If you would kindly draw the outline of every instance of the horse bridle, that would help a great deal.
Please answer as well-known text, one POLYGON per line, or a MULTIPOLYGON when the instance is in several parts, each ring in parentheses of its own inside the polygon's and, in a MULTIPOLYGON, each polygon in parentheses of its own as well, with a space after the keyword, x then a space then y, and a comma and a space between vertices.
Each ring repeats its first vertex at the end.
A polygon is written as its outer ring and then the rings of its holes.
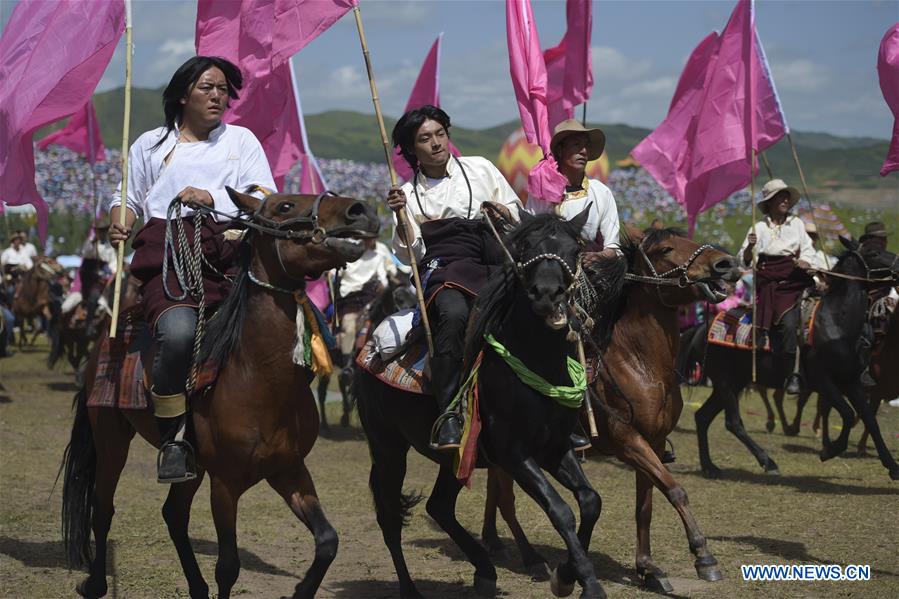
POLYGON ((673 268, 663 273, 658 273, 649 258, 644 249, 644 244, 646 240, 644 239, 637 248, 639 254, 652 274, 652 276, 637 275, 629 272, 624 275, 626 280, 651 284, 659 286, 675 286, 682 288, 701 282, 699 279, 691 279, 688 274, 689 269, 698 258, 707 250, 714 250, 714 247, 708 244, 704 244, 698 247, 690 257, 681 265, 673 268), (677 273, 681 273, 677 279, 670 276, 677 273))

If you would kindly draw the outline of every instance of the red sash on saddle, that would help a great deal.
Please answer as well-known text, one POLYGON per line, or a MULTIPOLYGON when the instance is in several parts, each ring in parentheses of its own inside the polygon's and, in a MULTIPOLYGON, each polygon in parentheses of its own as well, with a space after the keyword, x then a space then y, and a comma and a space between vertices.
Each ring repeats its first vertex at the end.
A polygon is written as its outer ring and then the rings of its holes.
POLYGON ((803 270, 795 266, 793 256, 769 256, 764 254, 759 256, 756 274, 757 311, 758 325, 761 329, 769 330, 778 323, 784 314, 797 304, 804 290, 814 285, 813 279, 803 270))

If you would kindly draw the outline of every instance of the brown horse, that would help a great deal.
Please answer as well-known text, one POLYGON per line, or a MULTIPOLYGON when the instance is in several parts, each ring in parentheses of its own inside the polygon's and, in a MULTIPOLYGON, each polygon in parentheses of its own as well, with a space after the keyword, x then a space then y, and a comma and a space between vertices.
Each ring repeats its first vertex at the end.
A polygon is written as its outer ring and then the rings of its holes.
MULTIPOLYGON (((162 513, 188 583, 190 597, 208 597, 209 588, 200 571, 187 532, 192 500, 206 471, 210 475, 212 512, 218 539, 218 559, 215 572, 219 598, 229 597, 240 568, 236 536, 237 503, 243 493, 263 479, 282 497, 296 516, 311 530, 315 540, 315 558, 304 579, 296 586, 293 597, 313 597, 337 551, 338 536, 326 518, 304 461, 318 435, 318 415, 309 385, 309 371, 291 360, 296 339, 297 302, 293 292, 302 290, 306 275, 314 276, 358 258, 364 249, 359 237, 373 236, 379 228, 373 209, 349 197, 272 194, 263 201, 228 189, 234 204, 252 215, 241 249, 241 269, 231 293, 209 324, 208 360, 220 360, 220 372, 212 389, 193 398, 190 415, 198 456, 198 478, 171 486, 162 513)), ((114 492, 135 431, 156 447, 160 440, 152 413, 85 406, 95 373, 90 371, 85 389, 76 398, 76 414, 71 439, 64 459, 63 536, 70 561, 77 565, 89 562, 89 576, 75 589, 84 597, 101 597, 107 592, 106 571, 107 536, 113 513, 114 492), (96 557, 90 558, 90 526, 96 543, 96 557)), ((171 595, 154 588, 157 595, 171 595)))
MULTIPOLYGON (((653 590, 670 592, 672 588, 665 575, 653 562, 650 544, 653 486, 658 487, 679 514, 685 528, 698 577, 708 581, 720 580, 721 574, 691 511, 685 491, 661 462, 666 440, 678 421, 683 405, 679 379, 675 367, 680 340, 676 308, 699 300, 722 301, 726 297, 719 284, 720 280, 736 281, 740 276, 734 258, 707 245, 700 246, 672 229, 649 229, 644 234, 631 229, 621 246, 627 258, 629 283, 619 299, 612 304, 607 324, 600 323, 594 332, 595 343, 605 347, 602 357, 608 372, 593 383, 591 392, 599 433, 593 447, 635 468, 637 541, 636 570, 644 585, 653 590)), ((495 500, 509 507, 511 483, 502 472, 494 472, 494 480, 489 483, 483 534, 495 536, 495 500)), ((513 530, 520 548, 524 536, 513 530)))
POLYGON ((61 267, 53 258, 40 257, 35 260, 34 267, 25 272, 18 281, 12 300, 11 309, 20 328, 19 347, 24 347, 26 339, 25 332, 25 322, 32 323, 33 334, 30 344, 33 345, 40 331, 33 324, 34 319, 43 316, 47 324, 51 321, 53 314, 53 299, 51 291, 51 285, 56 276, 62 271, 61 267))

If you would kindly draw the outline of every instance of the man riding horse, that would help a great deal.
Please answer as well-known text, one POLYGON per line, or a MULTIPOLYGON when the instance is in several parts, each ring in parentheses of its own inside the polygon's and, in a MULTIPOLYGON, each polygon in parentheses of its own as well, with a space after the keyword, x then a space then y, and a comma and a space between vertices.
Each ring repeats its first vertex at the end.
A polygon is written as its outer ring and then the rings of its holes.
POLYGON ((758 205, 766 217, 750 228, 738 254, 745 267, 753 265, 753 254, 757 256, 755 294, 758 318, 755 326, 769 332, 772 351, 782 366, 782 372, 787 375, 784 390, 790 394, 799 394, 802 380, 796 371, 797 335, 800 317, 799 302, 804 290, 815 284, 808 272, 815 258, 813 245, 802 221, 790 212, 799 199, 799 191, 778 178, 764 184, 758 205))
MULTIPOLYGON (((455 157, 450 154, 450 117, 440 108, 427 105, 403 114, 393 130, 393 142, 412 169, 412 180, 390 190, 387 201, 392 211, 408 210, 410 215, 411 240, 404 237, 399 224, 395 223, 393 244, 398 257, 407 264, 409 246, 427 270, 425 276, 425 295, 434 332, 435 355, 430 360, 431 389, 441 411, 445 412, 459 389, 465 330, 472 302, 503 258, 500 249, 488 230, 478 219, 482 203, 489 201, 504 208, 516 219, 522 204, 503 176, 491 162, 481 157, 455 157)), ((461 419, 454 415, 444 419, 437 436, 437 448, 450 450, 459 447, 461 436, 461 419)))
MULTIPOLYGON (((241 189, 253 186, 274 190, 274 181, 260 143, 248 129, 222 122, 222 115, 243 84, 240 69, 223 58, 198 56, 187 60, 175 73, 163 93, 165 125, 141 135, 130 149, 125 226, 119 225, 120 191, 114 198, 110 206, 111 240, 114 246, 127 240, 138 216, 146 222, 134 239, 131 273, 142 282, 141 299, 144 316, 154 332, 156 351, 152 367, 152 386, 149 390, 163 441, 160 450, 158 477, 160 483, 181 482, 195 477, 193 449, 183 438, 187 409, 186 382, 191 363, 198 318, 198 303, 181 287, 171 267, 163 278, 167 211, 174 197, 187 207, 204 206, 233 217, 238 210, 225 188, 241 189)), ((234 264, 234 242, 224 239, 226 225, 207 218, 202 225, 203 258, 219 272, 202 271, 206 307, 213 307, 224 300, 231 283, 223 274, 234 264)), ((191 220, 182 220, 190 238, 194 237, 191 220)), ((194 210, 185 207, 183 215, 190 215, 194 210)))

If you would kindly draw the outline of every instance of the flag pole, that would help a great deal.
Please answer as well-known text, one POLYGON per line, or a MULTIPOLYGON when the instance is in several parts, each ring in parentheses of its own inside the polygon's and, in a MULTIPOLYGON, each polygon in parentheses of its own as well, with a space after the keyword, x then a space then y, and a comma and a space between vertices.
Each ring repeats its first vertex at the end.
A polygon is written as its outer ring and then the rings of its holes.
MULTIPOLYGON (((125 66, 124 110, 122 150, 122 167, 121 202, 119 212, 119 224, 124 228, 126 224, 127 202, 128 167, 132 72, 132 7, 131 0, 124 0, 126 9, 125 46, 125 66)), ((124 258, 125 241, 121 241, 118 245, 117 252, 117 269, 115 275, 114 296, 110 334, 110 338, 116 338, 118 319, 120 309, 121 289, 124 258)))
MULTIPOLYGON (((751 345, 752 349, 752 381, 753 385, 757 384, 757 311, 758 297, 757 272, 758 246, 757 241, 752 250, 752 261, 751 263, 753 286, 752 321, 751 327, 752 339, 751 345)), ((754 174, 756 166, 754 152, 750 152, 750 162, 751 166, 750 175, 750 198, 752 206, 752 234, 756 236, 756 227, 757 217, 756 213, 755 180, 754 174)))
MULTIPOLYGON (((392 160, 392 154, 387 137, 386 130, 378 96, 370 55, 364 33, 361 17, 361 12, 357 3, 353 9, 354 14, 370 85, 372 99, 383 145, 392 186, 397 186, 397 177, 392 160)), ((424 295, 416 258, 410 240, 412 235, 407 213, 405 209, 396 212, 401 230, 406 243, 421 315, 421 321, 424 328, 430 357, 434 356, 435 352, 424 295)))
POLYGON ((761 158, 767 172, 769 180, 774 178, 773 173, 771 169, 767 158, 764 152, 758 152, 757 155, 761 158))
MULTIPOLYGON (((819 230, 818 237, 816 244, 818 250, 823 250, 823 243, 821 240, 822 235, 818 226, 815 214, 814 206, 811 200, 803 170, 800 163, 794 142, 791 135, 788 131, 786 135, 790 146, 793 159, 798 171, 806 202, 810 211, 811 218, 815 228, 819 230)), ((829 259, 826 259, 827 267, 830 268, 829 259)))

